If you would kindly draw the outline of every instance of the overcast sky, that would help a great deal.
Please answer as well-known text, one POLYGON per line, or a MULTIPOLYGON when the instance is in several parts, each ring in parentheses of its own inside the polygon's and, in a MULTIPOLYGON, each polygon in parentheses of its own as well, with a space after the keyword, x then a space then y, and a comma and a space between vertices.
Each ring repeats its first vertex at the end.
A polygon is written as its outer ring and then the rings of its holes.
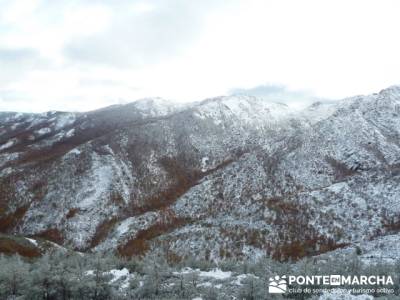
POLYGON ((297 105, 307 102, 311 98, 335 99, 353 95, 371 93, 400 82, 400 1, 396 0, 291 0, 148 0, 144 1, 120 0, 0 0, 0 110, 31 111, 62 110, 88 110, 112 104, 128 102, 139 98, 157 96, 177 101, 193 101, 230 93, 249 93, 297 105))

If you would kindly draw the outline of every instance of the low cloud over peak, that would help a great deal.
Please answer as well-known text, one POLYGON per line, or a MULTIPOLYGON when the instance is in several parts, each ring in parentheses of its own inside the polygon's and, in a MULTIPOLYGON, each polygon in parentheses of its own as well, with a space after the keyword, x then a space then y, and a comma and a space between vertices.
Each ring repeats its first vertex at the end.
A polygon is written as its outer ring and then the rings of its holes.
POLYGON ((316 97, 311 91, 296 90, 292 90, 283 85, 266 84, 260 85, 250 88, 235 88, 230 90, 228 94, 241 94, 250 95, 267 100, 273 102, 277 102, 284 103, 290 106, 300 108, 308 105, 312 103, 317 101, 321 101, 326 100, 316 97))

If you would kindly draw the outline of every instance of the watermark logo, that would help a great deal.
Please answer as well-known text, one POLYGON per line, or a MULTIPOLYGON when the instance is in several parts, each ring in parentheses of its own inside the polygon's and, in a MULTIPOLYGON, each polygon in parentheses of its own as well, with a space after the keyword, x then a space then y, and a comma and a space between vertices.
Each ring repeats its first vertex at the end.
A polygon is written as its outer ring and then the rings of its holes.
POLYGON ((350 290, 354 293, 364 293, 368 294, 378 292, 378 293, 391 294, 394 292, 394 288, 389 287, 394 285, 393 278, 390 276, 379 275, 373 276, 374 275, 369 276, 361 275, 357 276, 345 275, 314 275, 300 276, 285 275, 281 276, 269 277, 268 292, 272 294, 297 293, 320 293, 323 291, 330 289, 345 289, 350 290))
POLYGON ((334 286, 340 286, 341 284, 341 276, 339 275, 330 275, 329 278, 329 285, 334 286))
POLYGON ((286 292, 287 290, 287 282, 285 274, 284 276, 276 276, 272 278, 269 278, 269 287, 268 289, 269 293, 276 294, 282 294, 286 292))
POLYGON ((346 275, 348 276, 340 275, 312 275, 310 276, 288 276, 288 284, 290 285, 294 284, 301 285, 325 285, 329 286, 358 285, 394 285, 393 280, 391 276, 377 275, 379 276, 368 276, 362 275, 358 276, 354 276, 346 275))

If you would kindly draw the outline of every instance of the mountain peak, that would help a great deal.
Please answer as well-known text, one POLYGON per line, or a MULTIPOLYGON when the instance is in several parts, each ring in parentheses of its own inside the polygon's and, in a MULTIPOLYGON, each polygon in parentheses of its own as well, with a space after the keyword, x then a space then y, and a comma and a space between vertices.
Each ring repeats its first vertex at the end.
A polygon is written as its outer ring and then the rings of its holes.
POLYGON ((155 105, 172 105, 174 104, 170 101, 160 97, 146 97, 137 100, 133 102, 136 106, 140 106, 155 105))
POLYGON ((400 85, 393 85, 389 87, 380 91, 379 94, 385 97, 391 98, 395 98, 399 100, 400 100, 400 85))

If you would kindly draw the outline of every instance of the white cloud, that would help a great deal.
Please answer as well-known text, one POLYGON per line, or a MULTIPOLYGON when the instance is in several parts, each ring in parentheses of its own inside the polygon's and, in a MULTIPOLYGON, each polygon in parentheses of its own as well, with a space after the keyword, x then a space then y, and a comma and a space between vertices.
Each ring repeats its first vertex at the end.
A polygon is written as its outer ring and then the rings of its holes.
POLYGON ((397 37, 400 20, 397 15, 400 8, 398 0, 361 0, 345 1, 303 0, 273 0, 197 1, 163 0, 139 1, 76 0, 64 1, 38 0, 0 0, 0 110, 39 111, 52 109, 84 110, 147 96, 160 96, 181 101, 191 101, 228 93, 234 89, 241 88, 254 93, 254 88, 268 82, 272 85, 286 86, 285 97, 290 104, 305 103, 312 96, 323 98, 338 98, 361 93, 370 93, 390 85, 400 83, 400 41, 397 37))

